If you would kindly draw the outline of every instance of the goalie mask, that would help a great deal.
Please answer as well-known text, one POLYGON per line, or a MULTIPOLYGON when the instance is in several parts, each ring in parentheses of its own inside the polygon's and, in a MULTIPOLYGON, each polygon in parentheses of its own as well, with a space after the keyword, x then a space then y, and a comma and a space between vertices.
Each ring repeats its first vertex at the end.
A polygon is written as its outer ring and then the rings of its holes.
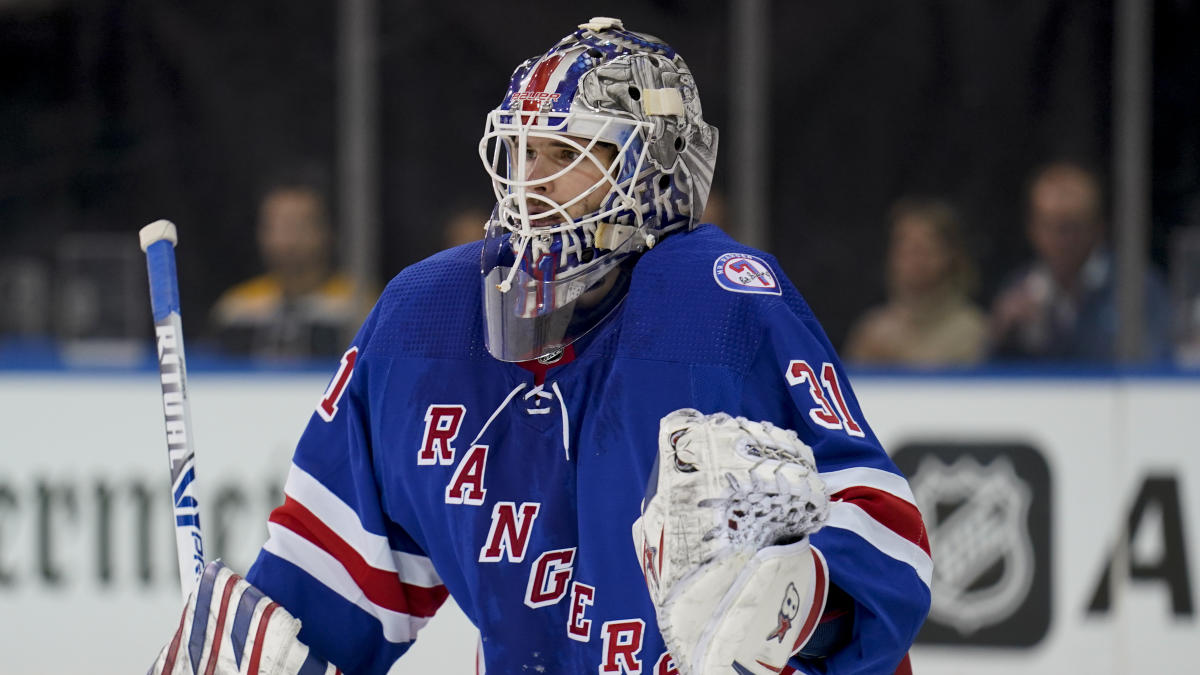
POLYGON ((622 300, 636 256, 673 231, 693 228, 703 211, 711 183, 718 131, 703 121, 696 85, 683 59, 659 39, 626 30, 617 19, 596 18, 581 26, 545 54, 527 61, 516 69, 500 107, 490 112, 478 152, 493 183, 497 203, 487 226, 482 262, 485 339, 490 354, 503 361, 552 360, 568 345, 598 325, 622 300))

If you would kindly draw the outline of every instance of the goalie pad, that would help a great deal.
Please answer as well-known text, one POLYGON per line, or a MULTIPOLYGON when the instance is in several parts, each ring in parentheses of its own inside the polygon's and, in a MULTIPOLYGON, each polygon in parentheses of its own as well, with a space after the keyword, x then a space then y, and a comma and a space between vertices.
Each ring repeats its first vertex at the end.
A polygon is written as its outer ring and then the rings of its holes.
POLYGON ((196 591, 191 594, 172 640, 162 650, 148 673, 155 675, 297 675, 338 674, 339 670, 310 653, 309 648, 296 638, 302 624, 282 607, 217 560, 206 566, 196 591))
POLYGON ((811 636, 823 609, 829 588, 825 559, 808 544, 808 535, 822 527, 828 512, 828 498, 810 449, 792 431, 719 413, 707 416, 688 408, 669 414, 660 421, 659 452, 643 503, 642 514, 633 525, 633 537, 665 642, 681 673, 696 675, 711 673, 778 673, 811 636))

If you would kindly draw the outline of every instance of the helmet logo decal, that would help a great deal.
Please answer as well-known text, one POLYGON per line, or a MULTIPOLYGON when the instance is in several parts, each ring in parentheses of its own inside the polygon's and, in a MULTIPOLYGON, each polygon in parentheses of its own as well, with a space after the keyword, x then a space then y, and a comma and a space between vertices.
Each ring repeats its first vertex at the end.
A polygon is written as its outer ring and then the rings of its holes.
POLYGON ((743 293, 753 293, 773 295, 781 295, 782 291, 776 277, 768 264, 759 257, 744 253, 728 253, 716 258, 713 270, 714 278, 719 286, 729 291, 743 293))
MULTIPOLYGON (((552 76, 558 67, 563 57, 561 53, 547 56, 538 63, 522 89, 512 94, 512 104, 515 109, 518 100, 522 102, 524 111, 539 111, 546 102, 554 103, 559 97, 558 93, 546 91, 552 76)), ((529 122, 523 118, 522 122, 529 122)))
POLYGON ((553 102, 559 100, 560 94, 552 92, 524 91, 514 92, 511 98, 513 109, 517 108, 519 103, 523 101, 531 101, 539 108, 543 106, 546 102, 553 102))

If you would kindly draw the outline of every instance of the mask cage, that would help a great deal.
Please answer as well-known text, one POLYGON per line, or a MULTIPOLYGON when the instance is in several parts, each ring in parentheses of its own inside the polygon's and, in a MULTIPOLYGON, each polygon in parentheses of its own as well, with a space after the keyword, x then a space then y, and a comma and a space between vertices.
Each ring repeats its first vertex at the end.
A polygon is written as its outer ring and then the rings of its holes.
POLYGON ((498 207, 496 215, 507 228, 522 235, 553 234, 604 221, 641 226, 636 180, 647 168, 646 135, 653 127, 648 123, 583 113, 553 113, 523 114, 497 110, 488 114, 486 130, 479 144, 480 157, 491 180, 498 207), (579 154, 547 175, 531 178, 527 157, 530 137, 557 141, 579 154), (561 205, 536 190, 564 177, 588 163, 600 172, 597 181, 561 205), (569 210, 598 192, 604 194, 599 209, 573 218, 569 210), (612 145, 616 151, 612 161, 606 163, 594 152, 599 144, 612 145))

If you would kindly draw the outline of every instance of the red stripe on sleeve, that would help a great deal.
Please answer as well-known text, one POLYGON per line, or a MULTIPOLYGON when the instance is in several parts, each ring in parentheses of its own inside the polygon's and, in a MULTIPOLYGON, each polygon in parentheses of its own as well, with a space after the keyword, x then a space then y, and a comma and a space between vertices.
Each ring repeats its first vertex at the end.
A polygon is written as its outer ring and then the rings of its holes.
POLYGON ((273 511, 269 521, 287 528, 331 555, 341 563, 364 594, 370 601, 389 610, 418 617, 432 617, 448 595, 446 588, 440 585, 430 588, 407 584, 400 580, 396 572, 378 569, 368 564, 362 556, 316 516, 299 502, 288 496, 284 504, 273 511))
POLYGON ((840 501, 853 504, 861 508, 876 521, 920 547, 927 555, 931 554, 927 533, 919 510, 910 502, 884 491, 864 486, 852 486, 839 491, 830 496, 831 501, 840 501))

